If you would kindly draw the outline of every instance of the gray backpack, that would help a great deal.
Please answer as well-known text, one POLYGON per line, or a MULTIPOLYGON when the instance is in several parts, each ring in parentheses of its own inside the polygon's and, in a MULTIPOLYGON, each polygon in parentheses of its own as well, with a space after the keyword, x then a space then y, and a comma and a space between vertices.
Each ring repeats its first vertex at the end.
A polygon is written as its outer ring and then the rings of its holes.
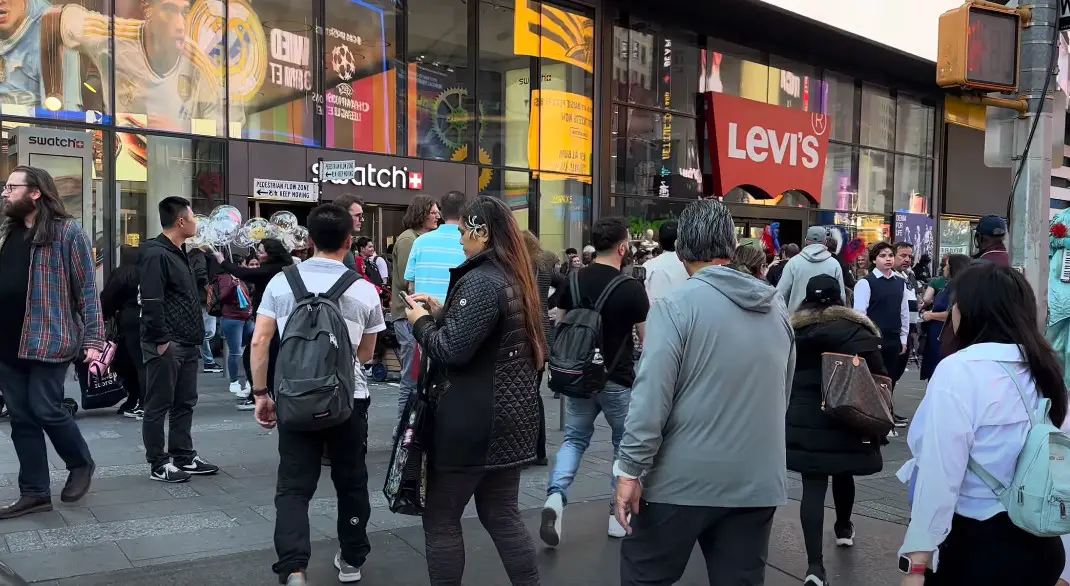
POLYGON ((295 296, 295 304, 283 330, 276 366, 276 401, 277 419, 280 427, 300 431, 317 431, 344 423, 352 413, 355 379, 355 356, 348 329, 339 306, 339 299, 360 277, 354 270, 347 270, 326 293, 309 294, 296 265, 291 265, 282 270, 295 296))

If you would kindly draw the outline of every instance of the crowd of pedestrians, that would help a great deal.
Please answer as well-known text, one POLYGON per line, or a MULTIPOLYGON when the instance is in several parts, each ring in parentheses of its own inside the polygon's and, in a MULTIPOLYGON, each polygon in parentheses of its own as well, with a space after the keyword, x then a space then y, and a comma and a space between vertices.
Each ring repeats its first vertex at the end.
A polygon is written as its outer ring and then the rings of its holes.
POLYGON ((393 330, 400 363, 399 416, 424 388, 435 416, 423 442, 430 446, 422 523, 431 585, 460 585, 466 568, 461 516, 471 499, 513 585, 539 585, 535 541, 522 522, 518 507, 522 468, 548 464, 542 384, 565 395, 565 437, 553 458, 536 536, 550 548, 567 544, 564 523, 568 495, 601 414, 610 426, 614 456, 606 536, 620 539, 621 585, 672 584, 680 579, 696 545, 704 555, 710 584, 763 584, 775 510, 787 502, 787 471, 802 475, 800 518, 807 562, 804 585, 827 586, 823 505, 831 483, 834 545, 854 546, 855 478, 883 470, 882 447, 907 424, 883 395, 889 424, 881 433, 862 433, 828 410, 828 356, 855 356, 875 389, 892 388, 915 355, 929 384, 906 439, 913 458, 898 473, 911 489, 912 517, 899 553, 904 586, 962 584, 1067 585, 1064 542, 1026 532, 1009 514, 992 483, 1008 486, 1037 413, 1068 431, 1066 387, 1052 349, 1036 329, 1034 293, 1021 275, 1008 267, 1003 220, 986 216, 977 227, 977 256, 948 255, 934 279, 910 243, 875 242, 858 265, 843 262, 825 227, 808 228, 803 243, 785 245, 777 257, 752 242, 739 245, 729 209, 714 200, 698 200, 660 227, 655 244, 638 252, 623 218, 595 220, 588 245, 558 257, 517 224, 509 207, 496 197, 414 196, 388 256, 363 237, 364 202, 354 194, 313 208, 306 219, 312 253, 299 262, 280 240, 263 239, 248 257, 185 246, 198 231, 189 200, 168 196, 158 206, 162 234, 120 252, 120 263, 98 295, 89 238, 65 211, 51 176, 37 168, 17 167, 3 189, 0 266, 0 377, 18 459, 20 499, 0 510, 0 520, 53 509, 45 436, 69 469, 60 500, 74 502, 88 493, 96 464, 64 400, 63 382, 71 361, 99 362, 114 343, 113 367, 127 390, 118 414, 141 422, 150 479, 173 483, 220 471, 196 451, 192 430, 199 372, 225 373, 239 410, 252 410, 256 423, 279 432, 274 571, 283 585, 302 586, 311 555, 309 505, 326 464, 338 496, 338 549, 332 560, 341 583, 358 582, 369 554, 368 414, 372 399, 364 367, 375 360, 381 332, 393 330), (224 364, 217 363, 210 342, 218 329, 226 347, 224 364))

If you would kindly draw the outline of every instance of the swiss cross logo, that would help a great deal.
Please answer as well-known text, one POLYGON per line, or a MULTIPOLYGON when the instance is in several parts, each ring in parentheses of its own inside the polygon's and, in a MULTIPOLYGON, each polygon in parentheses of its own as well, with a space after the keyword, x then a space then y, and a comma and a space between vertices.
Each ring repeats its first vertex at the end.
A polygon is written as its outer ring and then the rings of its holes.
POLYGON ((408 188, 410 189, 417 190, 422 189, 422 173, 418 172, 409 172, 408 177, 408 188))

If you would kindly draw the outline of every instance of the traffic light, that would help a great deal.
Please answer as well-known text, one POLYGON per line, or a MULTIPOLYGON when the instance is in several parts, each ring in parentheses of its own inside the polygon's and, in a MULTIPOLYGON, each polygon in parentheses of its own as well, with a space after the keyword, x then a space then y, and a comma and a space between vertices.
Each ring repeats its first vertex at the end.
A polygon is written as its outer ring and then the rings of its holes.
POLYGON ((1017 91, 1020 47, 1021 16, 1017 10, 978 0, 970 0, 961 6, 945 13, 939 18, 937 70, 937 83, 940 87, 1012 93, 1017 91))

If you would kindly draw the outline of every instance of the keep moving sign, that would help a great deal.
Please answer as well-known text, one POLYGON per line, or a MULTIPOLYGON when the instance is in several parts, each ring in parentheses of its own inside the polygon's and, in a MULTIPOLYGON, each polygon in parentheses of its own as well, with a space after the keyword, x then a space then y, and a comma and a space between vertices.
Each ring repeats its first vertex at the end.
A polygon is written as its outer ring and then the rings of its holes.
POLYGON ((316 183, 253 178, 253 197, 257 199, 266 200, 287 201, 305 203, 318 203, 319 193, 316 183))

